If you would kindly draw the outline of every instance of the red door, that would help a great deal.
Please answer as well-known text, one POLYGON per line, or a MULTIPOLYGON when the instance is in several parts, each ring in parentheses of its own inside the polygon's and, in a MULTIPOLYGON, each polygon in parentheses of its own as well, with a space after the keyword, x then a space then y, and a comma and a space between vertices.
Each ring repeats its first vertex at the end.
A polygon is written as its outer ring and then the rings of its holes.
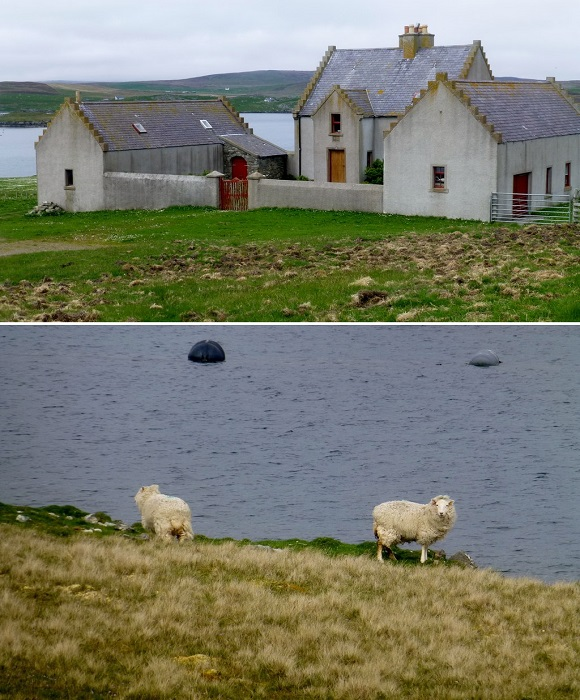
POLYGON ((238 179, 243 180, 247 179, 248 173, 248 168, 247 161, 242 157, 237 156, 237 157, 232 158, 231 162, 232 172, 232 179, 238 179))
POLYGON ((529 191, 530 177, 531 173, 524 173, 520 174, 514 175, 513 182, 513 196, 512 213, 514 218, 517 218, 525 216, 529 213, 529 191))

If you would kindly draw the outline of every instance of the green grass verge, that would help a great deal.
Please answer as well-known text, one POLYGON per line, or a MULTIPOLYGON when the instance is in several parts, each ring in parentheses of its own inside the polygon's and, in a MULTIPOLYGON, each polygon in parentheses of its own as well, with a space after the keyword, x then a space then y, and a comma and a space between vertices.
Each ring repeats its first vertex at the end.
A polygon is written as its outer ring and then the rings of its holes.
POLYGON ((437 218, 303 210, 265 209, 239 213, 203 208, 178 207, 157 211, 111 211, 28 218, 26 214, 35 204, 35 178, 0 180, 0 321, 278 322, 297 321, 375 322, 490 321, 579 321, 580 227, 576 225, 522 227, 437 218))
MULTIPOLYGON (((114 519, 104 511, 89 513, 71 505, 51 505, 39 507, 23 506, 0 503, 0 523, 13 526, 25 530, 37 530, 54 537, 71 537, 79 535, 89 534, 97 539, 118 536, 142 539, 145 532, 140 522, 129 524, 114 519)), ((196 544, 210 546, 229 542, 241 546, 256 546, 295 551, 314 550, 331 557, 344 556, 360 556, 371 558, 376 557, 376 543, 372 541, 355 544, 345 543, 331 537, 319 537, 309 541, 295 538, 282 540, 263 539, 254 541, 249 539, 236 540, 232 538, 212 538, 196 532, 195 537, 196 544)), ((411 565, 420 564, 420 550, 401 549, 395 546, 393 550, 398 558, 396 564, 411 565)), ((442 554, 437 563, 455 564, 446 560, 442 554)))

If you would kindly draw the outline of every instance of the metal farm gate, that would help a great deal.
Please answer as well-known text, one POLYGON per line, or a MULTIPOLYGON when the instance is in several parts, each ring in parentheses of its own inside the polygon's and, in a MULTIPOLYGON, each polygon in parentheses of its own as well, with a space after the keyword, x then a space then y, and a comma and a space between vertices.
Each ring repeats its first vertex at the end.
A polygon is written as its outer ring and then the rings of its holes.
POLYGON ((220 209, 232 211, 244 211, 248 210, 248 181, 239 179, 227 180, 222 178, 220 181, 220 209))
POLYGON ((511 222, 523 224, 533 223, 538 224, 575 223, 580 222, 580 208, 577 196, 563 195, 525 194, 515 192, 511 193, 495 193, 491 194, 490 211, 490 221, 495 222, 511 222))

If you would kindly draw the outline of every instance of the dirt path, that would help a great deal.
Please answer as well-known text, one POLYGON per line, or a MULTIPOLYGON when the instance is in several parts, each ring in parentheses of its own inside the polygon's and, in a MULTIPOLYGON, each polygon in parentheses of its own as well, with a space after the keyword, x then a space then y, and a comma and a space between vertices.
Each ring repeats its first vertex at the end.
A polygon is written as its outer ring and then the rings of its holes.
POLYGON ((83 250, 92 249, 99 246, 78 244, 70 242, 24 241, 18 241, 10 242, 0 238, 0 256, 7 256, 30 253, 59 251, 72 250, 83 250))

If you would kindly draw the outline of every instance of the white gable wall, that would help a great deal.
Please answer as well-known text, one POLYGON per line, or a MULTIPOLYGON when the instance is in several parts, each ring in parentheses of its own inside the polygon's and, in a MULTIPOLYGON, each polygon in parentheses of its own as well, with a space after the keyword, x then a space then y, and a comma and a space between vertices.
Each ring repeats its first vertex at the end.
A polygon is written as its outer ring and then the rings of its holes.
POLYGON ((99 210, 103 208, 104 199, 103 184, 103 153, 99 145, 86 126, 70 107, 65 107, 55 117, 36 146, 37 175, 38 183, 38 203, 47 201, 56 203, 68 211, 74 212, 99 210), (65 187, 65 170, 73 170, 73 187, 65 187))
POLYGON ((360 183, 361 152, 360 127, 360 118, 339 92, 333 91, 328 98, 324 101, 311 120, 313 124, 313 173, 312 180, 328 182, 329 150, 344 150, 346 157, 346 183, 360 183), (331 116, 334 112, 341 115, 341 135, 331 134, 331 116))
POLYGON ((490 196, 496 187, 497 157, 497 144, 488 131, 444 84, 438 83, 437 88, 429 92, 407 113, 384 139, 385 174, 384 179, 384 211, 389 213, 489 220, 490 196), (444 166, 446 170, 445 191, 434 190, 432 184, 433 166, 444 166))
POLYGON ((481 81, 492 80, 493 78, 483 54, 481 47, 480 47, 476 54, 465 79, 471 81, 481 81))

